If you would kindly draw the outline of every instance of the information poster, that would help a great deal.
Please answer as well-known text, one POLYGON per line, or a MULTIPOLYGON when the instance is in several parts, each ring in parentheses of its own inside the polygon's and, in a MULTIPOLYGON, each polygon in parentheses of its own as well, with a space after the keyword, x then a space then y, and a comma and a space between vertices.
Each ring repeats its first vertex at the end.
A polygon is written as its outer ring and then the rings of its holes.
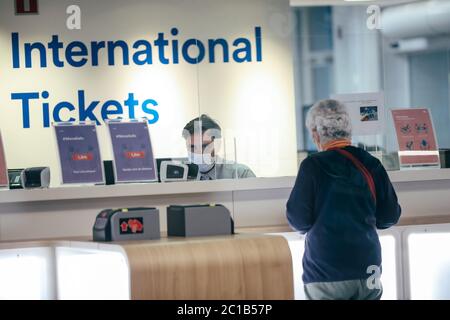
POLYGON ((6 160, 1 132, 0 133, 0 187, 8 187, 9 185, 9 181, 7 169, 6 160))
POLYGON ((147 121, 137 122, 139 121, 124 122, 110 121, 108 125, 113 151, 116 182, 134 182, 157 181, 156 165, 151 142, 148 125, 147 121))
POLYGON ((63 184, 99 184, 104 183, 104 175, 96 128, 95 124, 63 124, 54 126, 58 148, 63 184))
POLYGON ((430 112, 427 108, 419 108, 417 109, 392 109, 392 114, 398 142, 399 148, 399 154, 400 166, 431 166, 440 166, 439 153, 435 133, 430 112))
POLYGON ((352 134, 355 136, 360 136, 379 135, 383 134, 385 122, 384 99, 384 94, 381 92, 376 92, 372 93, 344 94, 332 96, 332 99, 338 100, 346 106, 352 122, 352 134))

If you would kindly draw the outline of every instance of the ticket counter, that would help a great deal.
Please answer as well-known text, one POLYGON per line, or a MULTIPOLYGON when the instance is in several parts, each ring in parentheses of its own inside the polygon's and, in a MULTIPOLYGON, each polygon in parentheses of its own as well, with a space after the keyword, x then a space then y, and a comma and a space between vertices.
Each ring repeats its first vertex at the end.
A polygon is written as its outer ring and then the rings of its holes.
MULTIPOLYGON (((91 237, 93 224, 97 213, 106 208, 143 207, 157 207, 160 213, 161 232, 166 232, 166 206, 179 204, 183 205, 207 203, 221 204, 228 208, 234 220, 236 228, 261 228, 282 227, 284 231, 289 231, 285 214, 286 204, 296 177, 279 177, 277 178, 252 178, 248 179, 162 183, 130 184, 103 186, 76 186, 31 190, 0 190, 0 241, 77 237, 91 237)), ((450 204, 447 199, 450 189, 450 169, 411 171, 390 171, 389 175, 403 209, 400 224, 406 225, 450 223, 450 204)))
MULTIPOLYGON (((304 299, 301 260, 304 248, 304 237, 292 232, 263 234, 248 230, 239 235, 186 239, 166 239, 138 242, 116 243, 95 243, 86 239, 9 242, 3 242, 0 246, 0 299, 103 299, 110 300, 147 299, 194 299, 211 300, 249 299, 253 300, 304 299)), ((383 256, 383 272, 381 280, 383 285, 383 300, 424 299, 450 299, 450 292, 447 280, 450 276, 448 248, 450 244, 450 223, 437 225, 401 226, 380 233, 383 256)))
MULTIPOLYGON (((0 298, 59 299, 293 299, 303 299, 301 259, 304 239, 288 227, 285 215, 285 205, 295 179, 294 177, 212 181, 53 188, 45 190, 12 190, 0 192, 0 268, 0 298), (92 227, 96 216, 103 208, 154 206, 160 210, 162 239, 144 242, 92 243, 92 227), (229 209, 235 222, 236 235, 226 237, 166 238, 166 206, 173 204, 193 204, 197 203, 221 203, 229 209)), ((402 218, 398 226, 380 233, 383 250, 384 299, 405 299, 450 298, 450 293, 440 283, 450 277, 446 252, 449 242, 450 205, 448 199, 450 188, 450 170, 397 171, 389 173, 403 208, 402 218), (433 281, 424 283, 425 261, 433 261, 433 281)))
POLYGON ((0 266, 2 285, 0 292, 0 299, 135 299, 140 300, 177 299, 228 300, 232 299, 271 300, 294 298, 293 270, 291 254, 287 240, 279 235, 243 234, 241 235, 185 239, 170 239, 106 244, 79 240, 58 240, 2 243, 0 247, 0 266))

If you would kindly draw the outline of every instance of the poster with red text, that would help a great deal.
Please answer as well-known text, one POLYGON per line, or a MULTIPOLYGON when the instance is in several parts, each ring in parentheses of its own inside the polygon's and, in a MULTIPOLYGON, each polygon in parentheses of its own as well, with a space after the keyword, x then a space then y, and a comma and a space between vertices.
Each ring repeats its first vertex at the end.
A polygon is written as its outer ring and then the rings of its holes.
POLYGON ((433 124, 430 112, 427 108, 417 108, 412 109, 395 109, 391 110, 395 127, 399 148, 399 156, 400 166, 419 166, 424 165, 428 166, 433 165, 439 166, 440 162, 439 157, 439 153, 433 124))
POLYGON ((0 187, 8 187, 9 185, 9 181, 7 169, 6 160, 1 132, 0 133, 0 187))

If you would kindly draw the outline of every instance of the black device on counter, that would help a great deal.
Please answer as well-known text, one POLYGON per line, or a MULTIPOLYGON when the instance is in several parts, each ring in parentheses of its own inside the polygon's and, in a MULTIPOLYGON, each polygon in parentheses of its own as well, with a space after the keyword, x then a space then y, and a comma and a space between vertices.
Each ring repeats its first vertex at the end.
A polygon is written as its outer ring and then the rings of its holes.
POLYGON ((450 168, 450 149, 440 149, 439 152, 440 154, 441 168, 450 168))
POLYGON ((103 163, 104 172, 105 182, 106 185, 114 185, 115 183, 115 182, 114 164, 112 160, 104 160, 103 163))
POLYGON ((21 174, 24 169, 8 169, 9 184, 9 188, 12 189, 23 189, 22 185, 21 174))
POLYGON ((140 208, 105 209, 97 215, 93 228, 93 241, 110 241, 133 240, 141 240, 160 239, 159 210, 155 208, 140 208))
POLYGON ((199 174, 199 168, 197 164, 191 163, 186 163, 188 166, 188 180, 198 180, 199 174))
MULTIPOLYGON (((22 188, 26 189, 39 188, 48 188, 50 185, 50 167, 30 167, 32 168, 27 168, 21 171, 20 176, 20 180, 22 188)), ((17 177, 14 178, 17 180, 17 177)))
POLYGON ((167 227, 169 236, 188 237, 222 235, 234 234, 234 222, 228 209, 224 206, 220 204, 215 205, 172 205, 167 208, 167 227))
POLYGON ((197 164, 189 163, 187 158, 156 158, 157 165, 158 179, 159 182, 166 181, 183 180, 183 177, 186 176, 183 166, 187 166, 187 176, 185 180, 197 180, 199 173, 199 168, 197 164), (161 180, 161 172, 164 175, 161 180), (162 166, 165 161, 166 165, 162 166), (179 167, 176 163, 180 163, 179 167))

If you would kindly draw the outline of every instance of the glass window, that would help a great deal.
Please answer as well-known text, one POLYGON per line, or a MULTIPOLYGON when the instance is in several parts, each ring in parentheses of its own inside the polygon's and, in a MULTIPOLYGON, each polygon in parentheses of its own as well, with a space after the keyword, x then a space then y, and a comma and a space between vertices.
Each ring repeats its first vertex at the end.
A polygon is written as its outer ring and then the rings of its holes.
MULTIPOLYGON (((335 94, 378 92, 384 91, 386 128, 382 134, 373 137, 361 136, 353 136, 353 144, 365 147, 369 151, 381 150, 383 162, 388 170, 399 169, 397 152, 398 147, 390 110, 394 108, 404 108, 425 107, 431 110, 439 148, 444 149, 450 148, 450 117, 449 48, 450 32, 439 32, 419 29, 409 30, 406 35, 400 28, 405 21, 396 20, 394 26, 390 21, 388 30, 383 28, 383 13, 393 8, 387 5, 380 8, 380 14, 375 17, 382 24, 369 28, 370 20, 376 12, 368 13, 368 5, 349 5, 328 7, 293 7, 292 9, 297 19, 294 56, 296 85, 300 88, 296 91, 297 147, 299 162, 308 154, 316 151, 304 124, 307 111, 318 100, 329 98, 335 94), (392 29, 397 30, 394 37, 392 29)), ((426 15, 425 11, 416 14, 426 15)), ((401 9, 402 5, 395 7, 401 9)))
POLYGON ((295 105, 292 45, 292 25, 291 8, 287 1, 263 1, 264 5, 253 5, 251 19, 246 10, 234 10, 236 2, 222 2, 223 7, 233 12, 233 24, 219 12, 209 13, 215 17, 213 24, 204 24, 202 28, 208 28, 210 33, 219 34, 225 30, 236 40, 230 40, 227 49, 220 45, 215 46, 216 57, 222 57, 225 51, 229 56, 229 61, 212 64, 201 64, 197 65, 198 75, 200 114, 208 115, 220 124, 222 136, 215 152, 218 156, 216 165, 212 169, 212 175, 219 179, 288 176, 297 174, 295 105))
POLYGON ((430 108, 433 118, 435 129, 437 133, 439 147, 444 148, 450 148, 450 134, 449 125, 450 121, 449 80, 448 50, 441 50, 436 52, 428 52, 413 54, 409 55, 411 95, 411 105, 419 107, 424 106, 430 108))

